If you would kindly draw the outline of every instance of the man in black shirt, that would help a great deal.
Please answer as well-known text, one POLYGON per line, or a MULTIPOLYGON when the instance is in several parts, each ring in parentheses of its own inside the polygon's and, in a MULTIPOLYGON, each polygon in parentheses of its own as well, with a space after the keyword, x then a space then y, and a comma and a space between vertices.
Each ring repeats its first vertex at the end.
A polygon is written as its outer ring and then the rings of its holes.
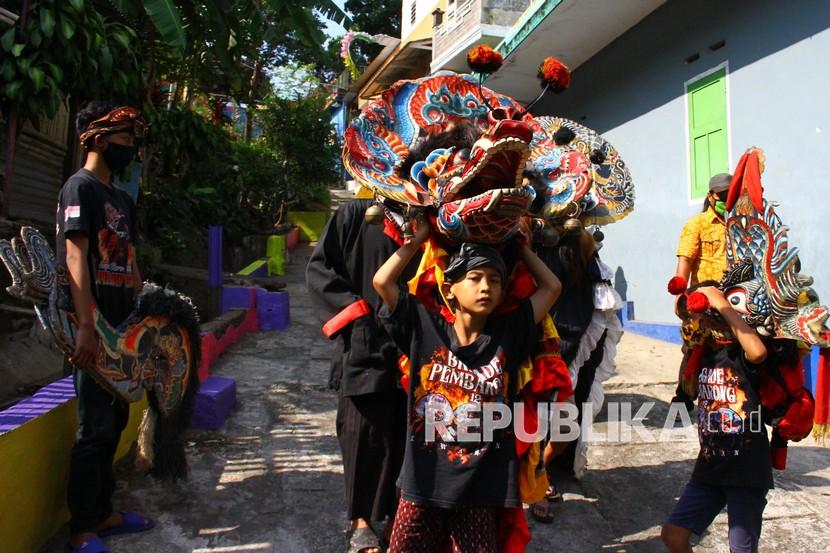
MULTIPOLYGON (((311 301, 323 325, 323 333, 335 343, 329 386, 339 394, 336 428, 343 459, 348 517, 351 522, 348 552, 380 553, 380 541, 368 523, 394 518, 398 501, 396 483, 405 450, 406 398, 398 383, 398 349, 376 318, 375 313, 381 303, 371 283, 375 272, 397 249, 402 238, 392 225, 368 224, 363 217, 373 202, 369 200, 354 200, 338 208, 329 222, 309 261, 306 272, 306 281, 311 301)), ((404 272, 404 280, 414 275, 420 256, 416 256, 404 272)))
POLYGON ((135 297, 140 293, 142 283, 135 256, 135 206, 127 194, 113 187, 112 176, 125 168, 135 156, 137 149, 136 140, 143 137, 143 123, 137 110, 104 102, 91 102, 79 112, 76 123, 81 142, 87 154, 84 166, 67 180, 60 192, 57 211, 56 264, 67 273, 69 282, 66 297, 72 304, 60 306, 75 313, 77 324, 74 351, 70 358, 78 404, 79 431, 71 455, 68 491, 68 504, 71 516, 69 548, 74 552, 94 553, 108 551, 99 538, 109 535, 147 530, 154 526, 153 521, 135 514, 114 511, 111 503, 115 482, 112 466, 121 433, 128 421, 129 406, 99 386, 86 371, 93 370, 99 346, 92 315, 95 306, 113 327, 120 325, 133 310, 135 297))

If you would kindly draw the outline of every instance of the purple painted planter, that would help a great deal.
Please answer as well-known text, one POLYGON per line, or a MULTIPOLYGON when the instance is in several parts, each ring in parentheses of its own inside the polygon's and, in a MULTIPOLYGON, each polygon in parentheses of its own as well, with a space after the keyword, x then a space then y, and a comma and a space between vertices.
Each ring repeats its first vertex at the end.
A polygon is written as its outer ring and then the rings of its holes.
POLYGON ((221 315, 232 309, 242 308, 246 309, 256 307, 256 287, 228 286, 222 286, 221 315))
POLYGON ((236 385, 234 380, 230 378, 217 376, 209 376, 201 385, 197 394, 191 424, 193 428, 212 430, 218 429, 224 422, 236 404, 236 385))
POLYGON ((289 294, 286 292, 269 292, 266 290, 257 288, 256 303, 259 321, 259 326, 261 330, 285 330, 290 324, 289 294))
POLYGON ((223 227, 219 226, 209 226, 208 279, 208 287, 215 288, 222 286, 223 278, 223 262, 222 258, 223 236, 223 227))

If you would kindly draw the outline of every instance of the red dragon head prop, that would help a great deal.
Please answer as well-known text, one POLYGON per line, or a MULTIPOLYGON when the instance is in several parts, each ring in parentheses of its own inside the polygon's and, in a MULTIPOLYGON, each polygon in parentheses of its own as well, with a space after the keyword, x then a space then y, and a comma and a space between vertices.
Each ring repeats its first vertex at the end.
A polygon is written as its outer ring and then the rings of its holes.
POLYGON ((570 121, 550 118, 534 118, 517 101, 482 87, 473 76, 443 72, 422 79, 397 82, 363 110, 346 131, 343 164, 356 180, 381 199, 432 210, 435 230, 450 245, 466 241, 490 244, 503 243, 517 233, 521 216, 527 212, 540 193, 541 213, 549 222, 561 223, 565 217, 591 216, 589 223, 605 224, 623 217, 633 208, 633 188, 630 177, 616 151, 594 132, 570 121), (479 136, 466 144, 453 144, 423 151, 433 138, 460 125, 471 125, 479 136), (555 130, 566 124, 577 130, 577 139, 571 144, 557 144, 553 136, 555 130))
POLYGON ((534 189, 522 183, 522 173, 529 154, 533 131, 522 117, 523 107, 511 99, 480 87, 471 76, 442 72, 433 76, 411 81, 399 81, 363 110, 346 131, 343 155, 344 165, 359 183, 373 191, 375 195, 407 205, 435 209, 436 230, 453 244, 462 242, 499 243, 508 239, 517 232, 521 215, 526 212, 534 197, 534 189), (406 159, 424 142, 463 123, 471 124, 480 136, 473 144, 434 149, 413 163, 406 159))

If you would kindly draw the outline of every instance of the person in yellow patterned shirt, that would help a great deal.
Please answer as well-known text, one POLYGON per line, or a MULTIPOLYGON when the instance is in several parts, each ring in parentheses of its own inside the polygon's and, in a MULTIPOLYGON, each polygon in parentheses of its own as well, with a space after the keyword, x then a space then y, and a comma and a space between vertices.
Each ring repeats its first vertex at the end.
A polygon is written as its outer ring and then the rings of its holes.
MULTIPOLYGON (((709 182, 709 192, 705 198, 702 212, 688 220, 683 228, 676 254, 678 259, 676 275, 685 279, 690 287, 706 281, 720 281, 727 266, 725 243, 725 203, 732 176, 726 172, 712 176, 709 182)), ((671 403, 683 403, 690 412, 694 407, 694 398, 689 397, 679 384, 671 403)), ((680 366, 681 377, 690 351, 683 345, 684 358, 680 366)))
POLYGON ((709 184, 709 192, 704 202, 703 212, 691 218, 683 228, 676 254, 678 258, 676 275, 682 277, 692 286, 708 280, 720 282, 727 265, 725 246, 725 224, 724 220, 725 202, 732 176, 724 172, 711 177, 709 184))

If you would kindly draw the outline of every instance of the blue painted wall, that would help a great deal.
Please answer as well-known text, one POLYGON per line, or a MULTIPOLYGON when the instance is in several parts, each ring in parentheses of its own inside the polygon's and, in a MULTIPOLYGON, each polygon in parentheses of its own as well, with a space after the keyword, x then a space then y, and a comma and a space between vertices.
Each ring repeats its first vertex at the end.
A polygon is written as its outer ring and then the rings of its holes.
POLYGON ((550 95, 534 113, 568 116, 602 133, 618 149, 632 172, 637 196, 635 212, 626 219, 605 229, 606 239, 602 254, 604 261, 617 270, 618 284, 626 299, 635 303, 637 320, 676 323, 665 284, 676 268, 675 249, 683 223, 700 210, 700 202, 690 203, 687 132, 684 82, 727 61, 730 161, 732 169, 746 148, 755 144, 766 150, 767 164, 763 179, 767 198, 781 203, 778 213, 791 230, 790 242, 800 247, 803 270, 817 279, 815 287, 825 304, 830 303, 830 263, 825 262, 830 249, 830 181, 825 160, 830 152, 830 2, 817 0, 736 2, 670 0, 575 71, 570 89, 559 95, 550 95), (707 47, 725 39, 725 47, 712 52, 707 47), (684 61, 695 52, 701 56, 691 64, 684 61))

